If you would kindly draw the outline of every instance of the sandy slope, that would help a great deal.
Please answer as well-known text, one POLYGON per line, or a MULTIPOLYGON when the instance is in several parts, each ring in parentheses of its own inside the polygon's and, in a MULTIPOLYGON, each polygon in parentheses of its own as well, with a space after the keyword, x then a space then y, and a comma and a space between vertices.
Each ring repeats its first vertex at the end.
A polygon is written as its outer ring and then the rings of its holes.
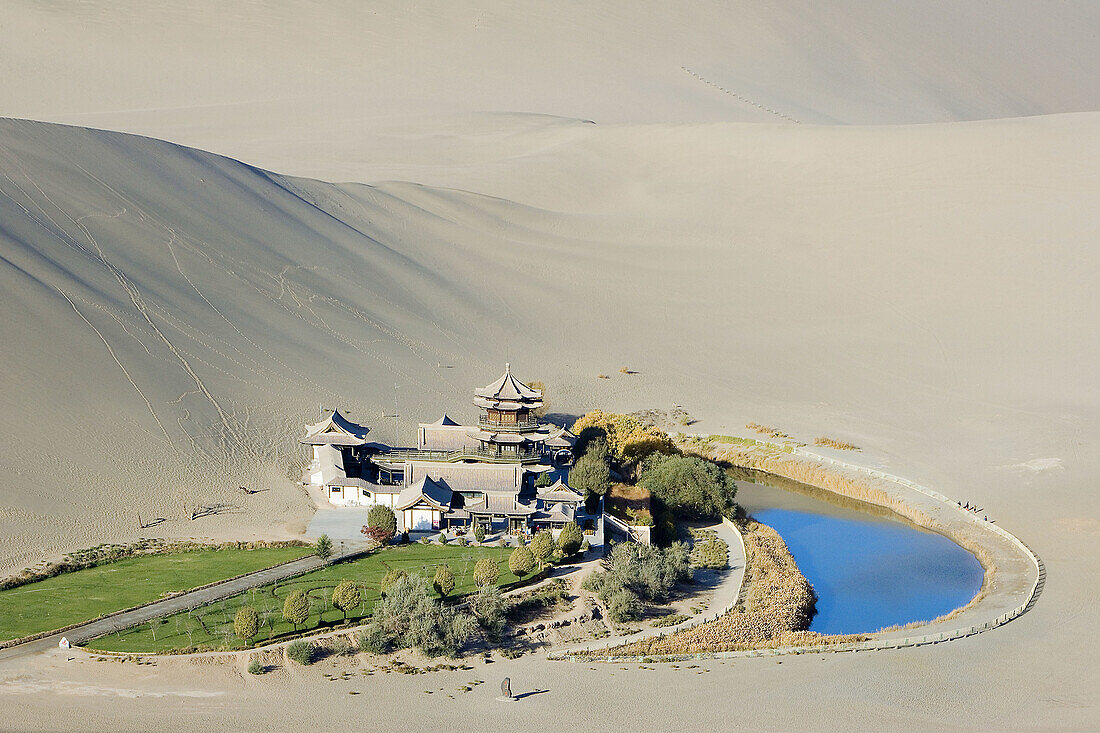
MULTIPOLYGON (((467 417, 468 392, 511 361, 518 374, 550 383, 552 409, 573 415, 595 405, 622 410, 683 404, 706 430, 732 430, 750 420, 774 424, 805 440, 827 433, 866 447, 860 459, 979 503, 1047 561, 1047 588, 1035 610, 1004 628, 963 642, 894 654, 719 665, 708 675, 640 671, 618 676, 524 660, 506 669, 552 692, 528 698, 504 724, 616 694, 593 715, 599 729, 651 708, 657 688, 666 701, 645 727, 669 729, 728 725, 734 707, 746 726, 1098 727, 1093 631, 1097 625, 1099 420, 1096 298, 1100 138, 1096 4, 1016 2, 986 6, 852 3, 665 5, 525 5, 481 12, 457 5, 282 4, 264 9, 97 2, 68 7, 11 2, 0 19, 0 114, 135 131, 223 153, 271 171, 144 137, 0 119, 0 569, 9 570, 66 549, 146 534, 213 537, 294 534, 306 523, 312 504, 291 480, 301 455, 293 439, 320 404, 340 406, 391 440, 395 397, 401 434, 445 409, 467 417), (188 522, 183 509, 221 502, 227 513, 188 522), (797 120, 768 113, 717 86, 797 120), (238 485, 271 490, 245 497, 238 485)), ((144 715, 167 711, 169 725, 291 726, 302 713, 294 688, 165 663, 148 677, 97 681, 102 665, 2 669, 0 702, 12 727, 146 727, 144 715), (67 688, 64 709, 86 715, 69 726, 39 715, 67 688), (194 690, 226 694, 196 704, 194 690)), ((424 696, 418 678, 369 680, 379 718, 399 719, 403 691, 415 695, 425 719, 461 727, 489 698, 424 696)), ((303 690, 328 728, 361 714, 360 699, 309 680, 303 690)))

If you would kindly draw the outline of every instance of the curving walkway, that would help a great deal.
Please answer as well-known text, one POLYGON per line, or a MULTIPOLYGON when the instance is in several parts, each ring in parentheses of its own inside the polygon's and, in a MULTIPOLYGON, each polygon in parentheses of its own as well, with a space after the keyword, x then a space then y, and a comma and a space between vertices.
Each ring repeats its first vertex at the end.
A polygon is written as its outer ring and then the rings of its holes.
POLYGON ((688 629, 708 621, 713 621, 732 610, 738 601, 743 583, 747 560, 742 536, 733 523, 725 519, 722 523, 711 527, 729 546, 729 568, 714 591, 707 610, 673 626, 646 629, 638 633, 611 637, 592 642, 585 642, 552 650, 547 655, 549 659, 563 659, 582 652, 604 651, 617 646, 688 629))

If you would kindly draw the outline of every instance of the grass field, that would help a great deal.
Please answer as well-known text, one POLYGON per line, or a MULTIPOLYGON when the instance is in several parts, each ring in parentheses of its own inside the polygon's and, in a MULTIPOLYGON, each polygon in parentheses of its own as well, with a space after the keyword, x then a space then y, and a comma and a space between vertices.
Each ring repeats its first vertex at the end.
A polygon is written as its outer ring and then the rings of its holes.
POLYGON ((185 590, 271 566, 309 554, 312 550, 308 547, 278 547, 274 548, 203 550, 157 555, 131 557, 95 567, 64 574, 0 592, 0 641, 59 628, 158 599, 165 593, 185 590))
POLYGON ((345 580, 354 581, 362 590, 363 600, 359 607, 349 614, 349 620, 357 620, 370 615, 376 602, 380 597, 379 582, 391 568, 400 568, 409 573, 419 572, 431 579, 440 564, 447 563, 455 574, 456 586, 450 598, 471 592, 476 588, 472 576, 475 563, 483 557, 491 557, 500 563, 501 574, 498 583, 503 586, 520 581, 507 568, 508 548, 486 547, 468 547, 413 544, 391 548, 351 561, 330 566, 302 576, 252 590, 205 607, 167 617, 129 630, 95 639, 87 644, 88 648, 107 651, 140 652, 200 651, 243 648, 272 641, 300 632, 331 627, 343 622, 343 614, 330 603, 334 586, 345 580), (299 589, 305 590, 311 605, 310 617, 297 630, 283 619, 281 613, 286 596, 299 589), (256 608, 260 616, 260 631, 250 645, 234 636, 233 623, 237 611, 245 604, 256 608))

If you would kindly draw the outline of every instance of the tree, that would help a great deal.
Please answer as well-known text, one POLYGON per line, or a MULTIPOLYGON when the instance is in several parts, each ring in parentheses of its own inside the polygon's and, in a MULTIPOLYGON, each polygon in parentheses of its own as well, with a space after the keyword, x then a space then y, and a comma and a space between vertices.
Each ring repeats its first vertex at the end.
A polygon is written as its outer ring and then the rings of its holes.
POLYGON ((448 565, 444 564, 439 566, 433 580, 433 587, 440 596, 444 598, 450 594, 455 589, 455 577, 453 572, 448 565))
POLYGON ((542 488, 549 487, 552 483, 550 479, 549 472, 543 472, 538 475, 534 483, 536 488, 542 488))
POLYGON ((310 608, 310 603, 308 598, 303 590, 297 590, 288 595, 284 603, 282 614, 283 618, 294 626, 295 630, 308 619, 310 608))
POLYGON ((528 387, 540 391, 542 395, 542 405, 530 412, 534 417, 541 419, 547 414, 549 405, 547 397, 547 390, 545 385, 542 381, 534 380, 526 383, 528 387))
POLYGON ((508 604, 499 587, 488 585, 480 589, 470 602, 470 608, 479 625, 485 630, 490 639, 498 640, 504 627, 507 608, 508 604))
POLYGON ((258 633, 259 627, 259 615, 255 608, 248 606, 243 606, 238 611, 234 620, 234 630, 237 637, 247 642, 251 640, 258 633))
POLYGON ((530 550, 539 565, 540 569, 546 565, 552 558, 555 546, 552 534, 546 530, 542 530, 535 534, 530 544, 530 550))
POLYGON ((528 547, 521 545, 513 550, 509 557, 508 564, 510 572, 517 577, 522 577, 528 574, 534 569, 535 563, 535 558, 531 551, 528 547))
POLYGON ((567 557, 573 555, 579 550, 584 539, 583 533, 579 526, 574 522, 569 522, 561 531, 558 538, 558 546, 561 551, 562 555, 567 557))
POLYGON ((594 410, 584 415, 575 422, 572 431, 577 437, 577 449, 579 453, 587 453, 592 443, 600 437, 605 437, 611 459, 625 463, 634 463, 655 452, 671 454, 678 452, 671 439, 665 432, 654 426, 645 424, 634 416, 610 413, 594 410))
POLYGON ((652 496, 678 515, 693 518, 716 518, 733 509, 736 486, 727 474, 716 464, 695 456, 653 454, 641 464, 637 485, 649 490, 652 496))
POLYGON ((380 582, 380 594, 385 597, 390 588, 400 581, 408 576, 407 572, 400 568, 394 568, 389 570, 380 582))
POLYGON ((376 528, 380 530, 380 534, 385 536, 383 544, 387 543, 396 535, 397 527, 396 517, 393 511, 390 507, 381 504, 377 504, 372 506, 368 513, 367 526, 364 530, 365 535, 367 528, 376 528))
POLYGON ((484 527, 480 522, 476 524, 473 534, 474 538, 479 544, 483 542, 486 536, 486 532, 484 527))
POLYGON ((314 550, 316 556, 323 560, 326 560, 333 555, 333 543, 327 534, 322 534, 317 539, 314 550))
POLYGON ((498 563, 491 558, 487 557, 479 560, 475 565, 473 576, 476 585, 480 588, 496 584, 500 574, 500 569, 498 563))
POLYGON ((454 657, 477 627, 477 622, 472 616, 445 608, 429 595, 425 578, 416 574, 403 577, 395 582, 385 597, 375 606, 371 623, 360 640, 361 645, 372 651, 416 647, 430 658, 443 654, 454 657))
POLYGON ((575 489, 581 491, 587 496, 604 496, 611 487, 610 471, 608 461, 597 451, 590 450, 577 460, 568 475, 568 484, 575 489))
POLYGON ((348 613, 358 607, 362 601, 362 593, 359 587, 353 581, 345 581, 335 586, 332 596, 332 604, 342 612, 345 620, 347 620, 348 613))

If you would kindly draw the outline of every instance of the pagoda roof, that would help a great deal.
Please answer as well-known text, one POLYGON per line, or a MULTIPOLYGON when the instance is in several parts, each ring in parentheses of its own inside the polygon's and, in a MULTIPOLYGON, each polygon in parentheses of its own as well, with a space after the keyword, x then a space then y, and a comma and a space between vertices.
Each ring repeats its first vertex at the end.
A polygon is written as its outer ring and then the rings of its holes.
POLYGON ((510 493, 506 494, 487 493, 484 499, 467 505, 463 508, 470 514, 494 514, 512 516, 530 516, 538 510, 532 505, 522 503, 516 500, 515 495, 510 493))
POLYGON ((467 431, 468 436, 477 440, 501 444, 522 444, 536 442, 543 436, 537 434, 511 433, 502 432, 500 433, 495 433, 475 428, 467 431))
POLYGON ((475 390, 475 398, 474 402, 476 406, 498 409, 505 409, 536 408, 542 405, 542 392, 532 388, 517 380, 510 372, 510 364, 506 364, 506 369, 503 375, 491 384, 475 390))
POLYGON ((363 446, 366 442, 366 436, 370 429, 352 422, 340 414, 338 410, 334 410, 320 421, 306 426, 306 436, 301 439, 302 443, 310 445, 363 446))
POLYGON ((416 483, 402 490, 395 503, 394 510, 401 510, 410 508, 422 500, 426 503, 436 508, 444 511, 449 510, 453 492, 449 487, 428 477, 424 476, 416 483))
POLYGON ((454 427, 461 425, 451 418, 446 413, 445 412, 442 417, 438 420, 428 425, 435 426, 441 426, 454 427))
POLYGON ((576 441, 576 436, 571 433, 568 429, 561 427, 550 432, 548 437, 545 441, 546 445, 551 448, 573 448, 576 441))

